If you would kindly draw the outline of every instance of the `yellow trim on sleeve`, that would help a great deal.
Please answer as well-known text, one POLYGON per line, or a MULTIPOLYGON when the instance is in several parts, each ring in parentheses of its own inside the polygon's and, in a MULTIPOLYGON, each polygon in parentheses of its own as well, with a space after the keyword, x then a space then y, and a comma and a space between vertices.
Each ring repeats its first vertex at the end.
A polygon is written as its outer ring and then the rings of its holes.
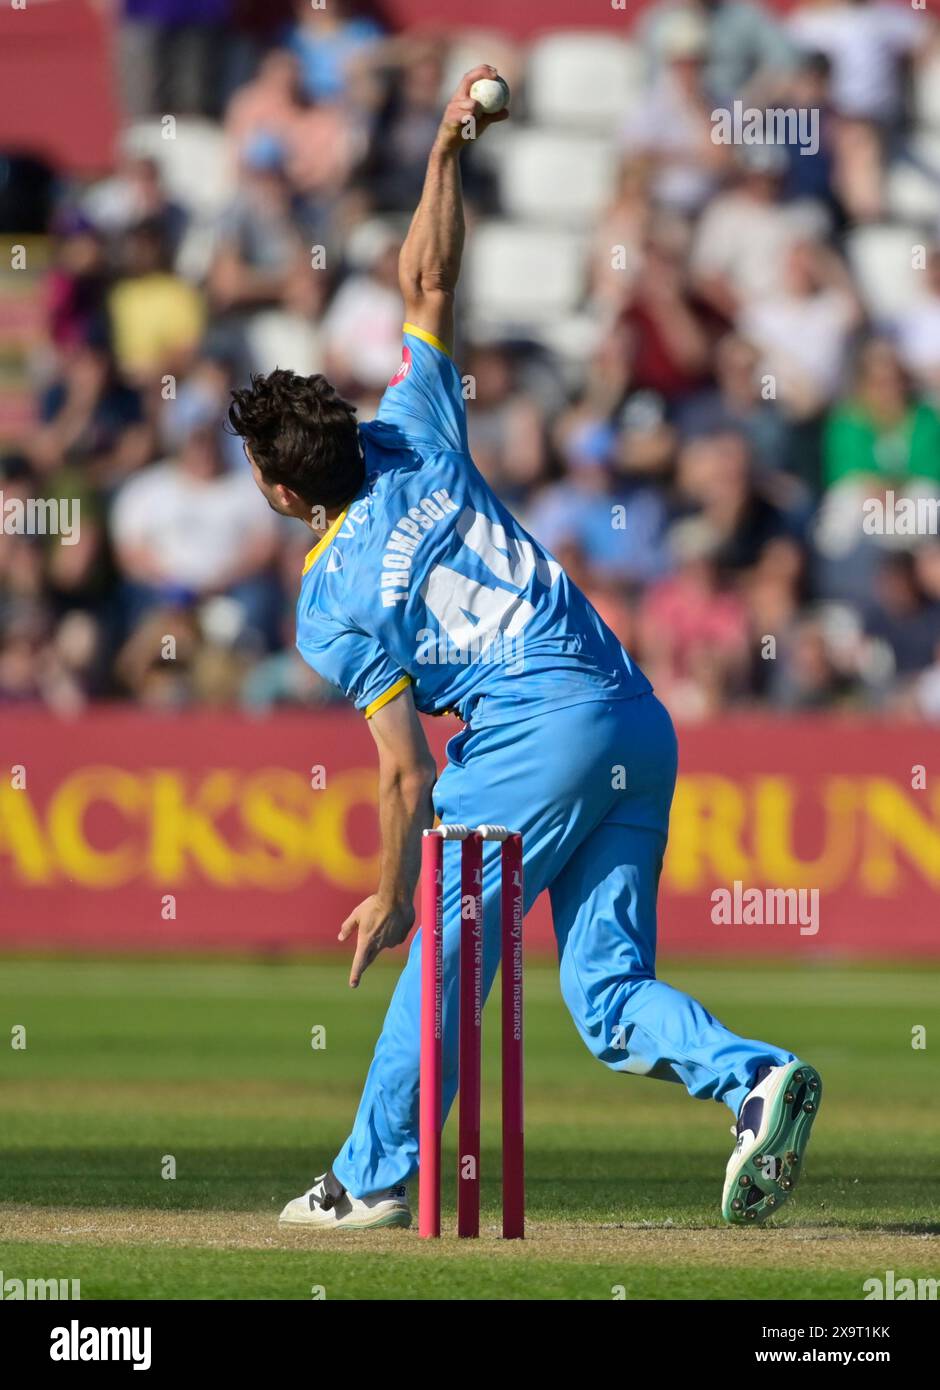
POLYGON ((449 357, 452 355, 450 351, 442 341, 427 331, 411 323, 407 322, 403 324, 403 332, 416 337, 440 351, 449 357))
POLYGON ((306 554, 302 575, 307 573, 322 553, 327 549, 334 539, 336 534, 345 520, 349 508, 347 506, 334 520, 327 530, 311 550, 306 554))
POLYGON ((410 675, 404 675, 382 694, 370 703, 364 710, 364 715, 367 720, 405 689, 411 682, 410 675))

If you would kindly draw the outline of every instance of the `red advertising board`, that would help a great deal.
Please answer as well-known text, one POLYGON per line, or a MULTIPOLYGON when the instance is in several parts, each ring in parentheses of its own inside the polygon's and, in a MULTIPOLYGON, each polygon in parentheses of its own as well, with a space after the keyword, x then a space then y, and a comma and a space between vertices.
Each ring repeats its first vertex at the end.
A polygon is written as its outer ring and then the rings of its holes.
MULTIPOLYGON (((503 33, 522 41, 549 32, 564 32, 598 28, 621 34, 629 34, 643 14, 656 0, 581 0, 576 5, 569 0, 499 0, 475 0, 472 12, 464 18, 462 27, 477 31, 503 33)), ((394 27, 455 28, 456 24, 451 10, 440 0, 384 0, 383 8, 394 27)), ((797 0, 767 0, 756 7, 772 12, 789 10, 797 0)))
MULTIPOLYGON (((121 708, 100 708, 71 722, 28 711, 0 715, 0 949, 298 950, 335 948, 338 923, 375 886, 377 841, 375 751, 364 722, 352 712, 292 713, 261 720, 225 713, 157 717, 121 708)), ((680 773, 661 894, 660 947, 664 951, 897 954, 940 953, 936 895, 940 879, 940 773, 929 761, 938 739, 927 726, 815 721, 736 720, 680 729, 680 773), (818 926, 773 925, 739 908, 750 889, 818 889, 818 926), (720 892, 740 910, 721 922, 720 892)), ((541 901, 527 920, 528 945, 549 948, 552 938, 547 902, 541 901)), ((456 720, 428 721, 429 734, 439 756, 456 720)))

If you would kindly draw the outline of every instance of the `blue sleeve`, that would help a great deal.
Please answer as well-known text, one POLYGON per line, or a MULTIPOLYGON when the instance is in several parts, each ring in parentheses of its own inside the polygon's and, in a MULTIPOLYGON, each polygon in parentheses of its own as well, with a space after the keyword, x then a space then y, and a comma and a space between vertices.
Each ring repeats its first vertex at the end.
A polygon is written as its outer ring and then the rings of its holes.
POLYGON ((304 659, 319 675, 341 690, 368 718, 409 684, 412 679, 396 665, 375 639, 357 630, 337 627, 320 621, 315 635, 299 631, 296 645, 304 659))
POLYGON ((438 340, 423 330, 405 323, 401 366, 390 381, 382 398, 375 420, 396 427, 408 442, 449 451, 468 452, 466 412, 461 379, 450 355, 438 340))

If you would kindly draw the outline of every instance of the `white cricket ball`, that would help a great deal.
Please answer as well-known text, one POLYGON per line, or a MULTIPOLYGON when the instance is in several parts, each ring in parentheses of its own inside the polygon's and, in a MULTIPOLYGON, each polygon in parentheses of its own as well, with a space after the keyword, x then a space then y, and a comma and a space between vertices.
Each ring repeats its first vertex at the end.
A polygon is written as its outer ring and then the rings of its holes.
POLYGON ((478 79, 472 84, 469 94, 471 99, 478 103, 486 114, 493 115, 504 109, 508 103, 510 95, 509 86, 502 77, 494 79, 478 79))

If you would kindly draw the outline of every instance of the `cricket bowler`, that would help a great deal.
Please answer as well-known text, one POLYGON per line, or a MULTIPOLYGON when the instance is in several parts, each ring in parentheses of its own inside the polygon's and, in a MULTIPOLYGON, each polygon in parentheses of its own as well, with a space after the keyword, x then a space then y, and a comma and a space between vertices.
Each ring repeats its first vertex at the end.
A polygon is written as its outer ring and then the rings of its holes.
MULTIPOLYGON (((435 821, 506 825, 524 835, 525 910, 544 889, 550 894, 564 1000, 589 1051, 612 1070, 683 1084, 693 1097, 724 1102, 731 1111, 736 1142, 726 1172, 721 1210, 727 1222, 753 1224, 781 1209, 794 1188, 821 1097, 819 1074, 784 1048, 735 1035, 695 1000, 655 978, 656 902, 677 768, 677 741, 670 718, 645 676, 554 558, 527 534, 492 492, 470 459, 461 379, 452 359, 454 304, 464 237, 460 158, 468 134, 478 136, 509 113, 487 116, 468 94, 475 79, 498 77, 495 68, 482 65, 465 75, 444 114, 429 160, 422 196, 400 254, 399 275, 404 304, 403 355, 372 422, 362 423, 325 378, 276 370, 233 393, 229 423, 242 438, 258 486, 275 512, 303 520, 318 536, 304 563, 297 612, 297 647, 313 669, 341 689, 368 721, 378 753, 381 862, 378 886, 341 925, 340 940, 356 939, 349 983, 355 988, 380 951, 402 946, 412 931, 422 832, 435 821), (447 765, 439 777, 418 716, 453 711, 464 725, 447 744, 447 765)), ((318 1228, 407 1226, 411 1219, 406 1186, 418 1166, 420 931, 414 937, 387 1013, 350 1135, 324 1175, 283 1209, 281 1222, 318 1228)), ((444 903, 444 1114, 457 1090, 459 873, 447 872, 444 903)), ((488 846, 484 872, 484 992, 489 992, 498 964, 498 846, 488 846)))

